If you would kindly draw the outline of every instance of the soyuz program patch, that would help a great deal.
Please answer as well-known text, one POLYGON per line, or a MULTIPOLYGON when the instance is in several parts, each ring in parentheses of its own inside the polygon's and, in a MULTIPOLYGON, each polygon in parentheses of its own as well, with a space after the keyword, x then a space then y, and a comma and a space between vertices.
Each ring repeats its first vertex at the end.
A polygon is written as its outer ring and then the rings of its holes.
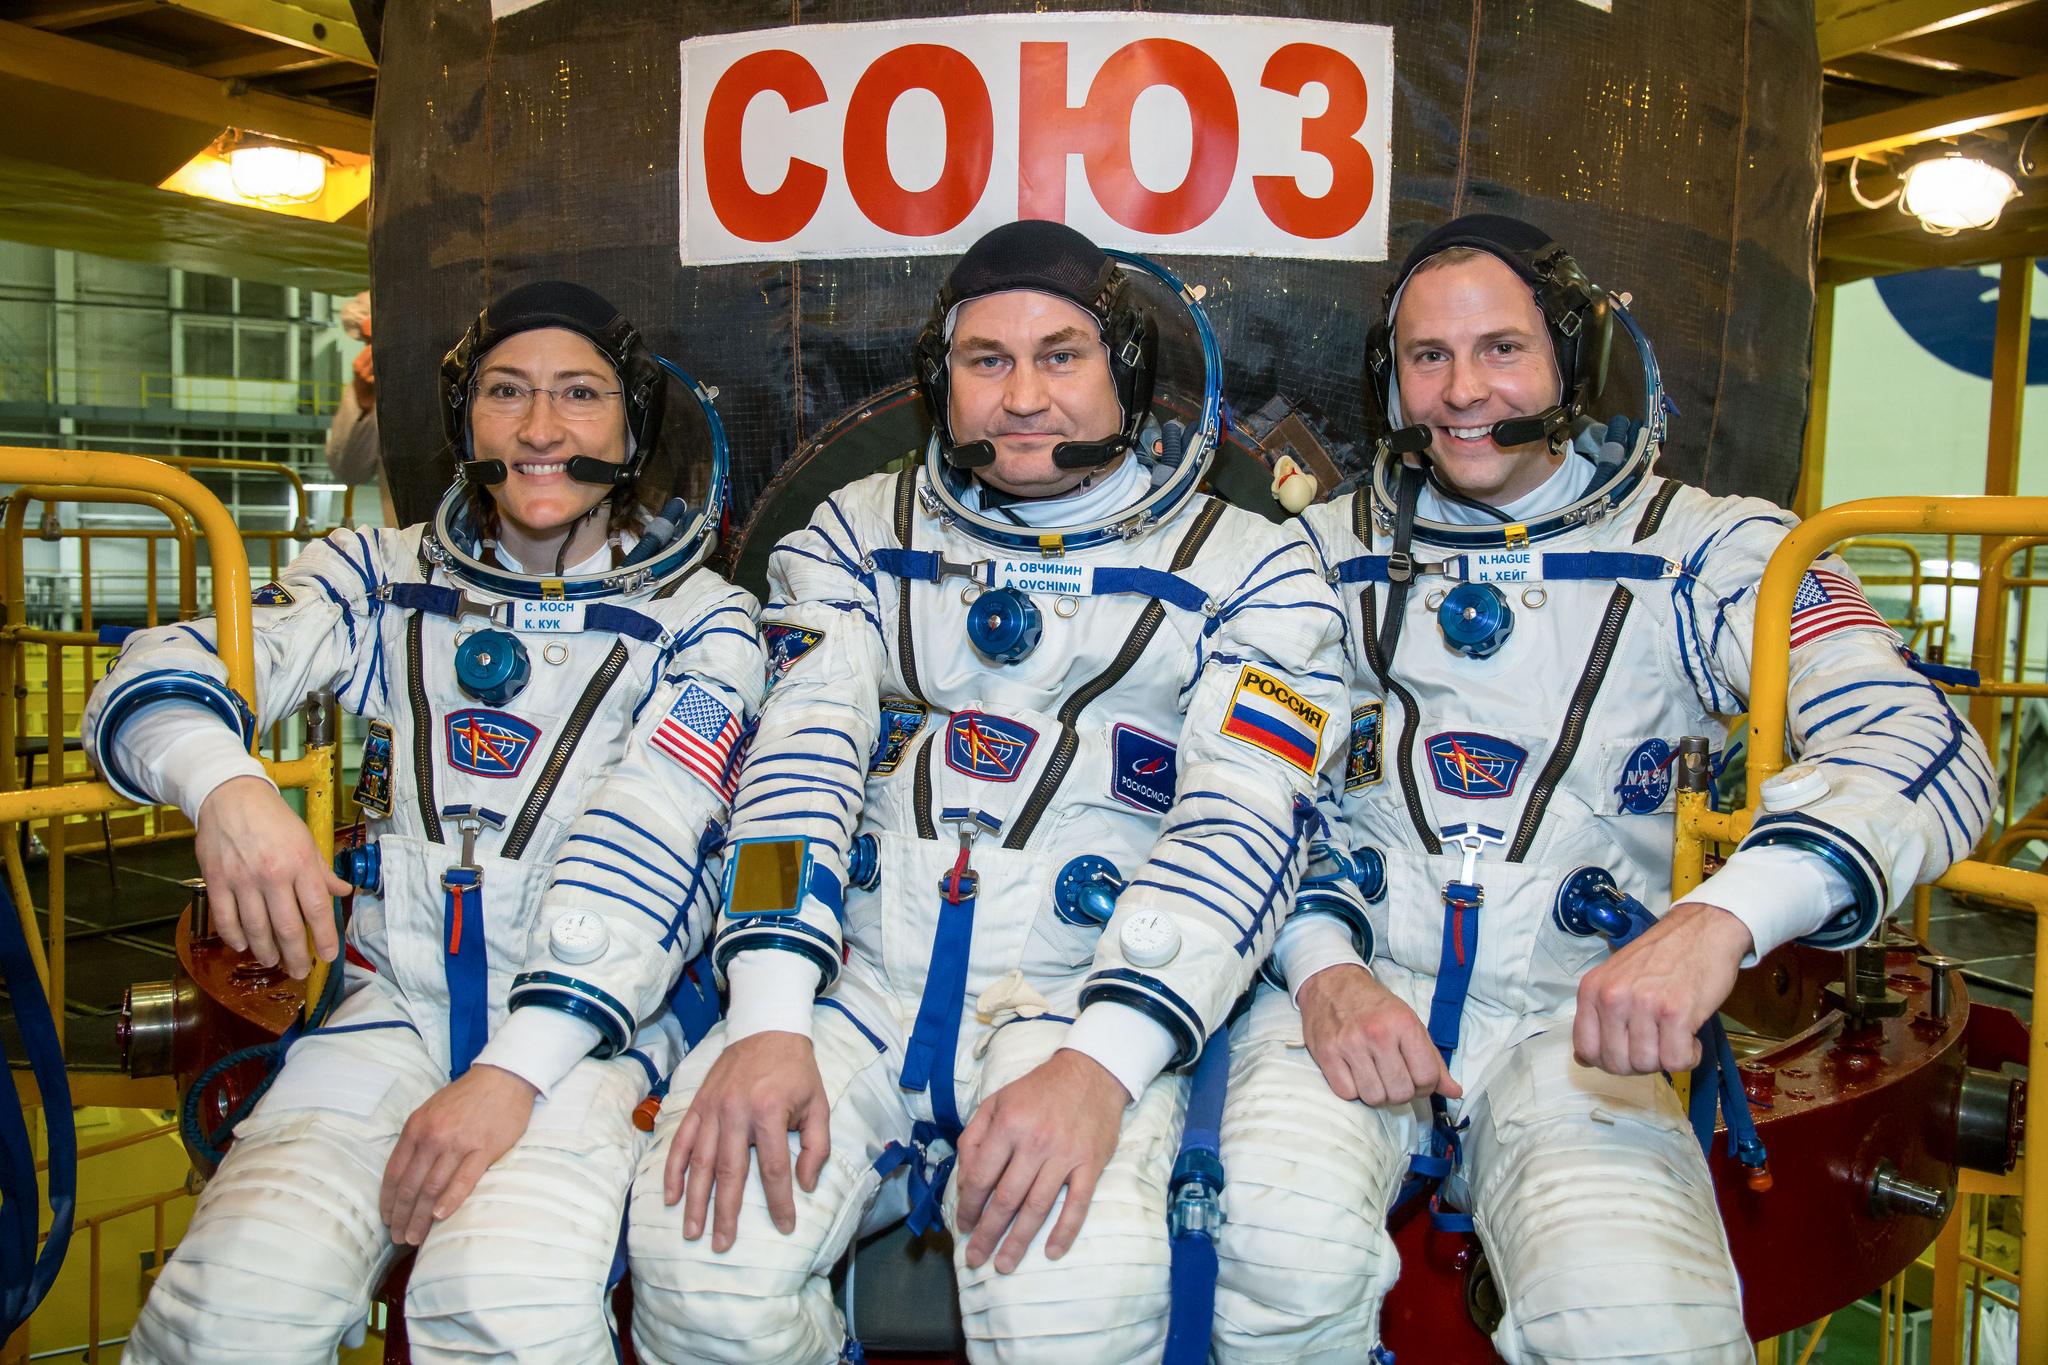
POLYGON ((271 582, 258 587, 252 591, 251 600, 253 606, 285 606, 293 604, 295 599, 288 589, 275 582, 271 582))
POLYGON ((1344 786, 1346 792, 1357 791, 1378 782, 1383 774, 1383 703, 1373 702, 1356 707, 1352 712, 1350 747, 1347 759, 1344 786))
POLYGON ((481 709, 469 709, 452 713, 445 719, 449 762, 458 770, 488 778, 510 778, 518 775, 539 737, 538 729, 515 716, 503 712, 481 709))
POLYGON ((1171 807, 1175 796, 1177 775, 1177 750, 1175 745, 1129 725, 1117 724, 1112 731, 1112 770, 1111 793, 1120 802, 1163 816, 1171 807))
POLYGON ((1329 713, 1304 699, 1277 678, 1250 665, 1244 665, 1219 732, 1279 757, 1304 773, 1314 775, 1318 766, 1321 735, 1329 713))
POLYGON ((766 685, 769 690, 808 652, 824 639, 824 631, 781 622, 763 622, 759 629, 767 660, 766 685))
POLYGON ((1037 740, 1037 732, 1017 722, 983 712, 964 711, 954 714, 948 726, 946 760, 949 767, 971 776, 994 782, 1015 781, 1037 740))
POLYGON ((1435 784, 1439 790, 1470 799, 1504 798, 1512 794, 1528 751, 1506 741, 1475 732, 1444 732, 1429 738, 1427 749, 1435 784))
POLYGON ((870 761, 870 775, 888 775, 897 769, 910 743, 921 730, 929 714, 928 708, 922 703, 904 698, 885 697, 880 700, 879 718, 880 730, 870 761))

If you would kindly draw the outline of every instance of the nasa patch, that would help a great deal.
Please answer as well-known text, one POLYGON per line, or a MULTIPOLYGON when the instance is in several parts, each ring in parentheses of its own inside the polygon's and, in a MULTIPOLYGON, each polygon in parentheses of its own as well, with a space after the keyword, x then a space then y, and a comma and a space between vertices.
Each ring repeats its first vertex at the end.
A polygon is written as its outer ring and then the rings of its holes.
POLYGON ((292 594, 280 584, 272 582, 258 587, 251 592, 251 605, 273 607, 292 605, 295 600, 292 594))
POLYGON ((1351 715, 1351 735, 1343 788, 1347 792, 1360 790, 1380 781, 1383 775, 1383 703, 1373 702, 1355 708, 1351 715))
POLYGON ((377 816, 388 817, 392 811, 391 780, 394 732, 391 726, 381 721, 370 721, 363 747, 359 770, 359 780, 353 792, 353 798, 359 807, 377 816))
POLYGON ((1439 790, 1469 799, 1493 799, 1511 796, 1528 751, 1507 741, 1474 732, 1444 732, 1429 738, 1427 747, 1434 783, 1439 790))
POLYGON ((767 660, 766 687, 770 689, 808 652, 824 639, 824 631, 780 622, 763 622, 759 629, 767 660))
POLYGON ((929 714, 928 708, 922 703, 903 698, 885 697, 880 700, 880 732, 870 760, 870 775, 888 775, 897 769, 910 743, 921 730, 929 714))
POLYGON ((1123 803, 1162 816, 1171 809, 1176 789, 1176 745, 1128 725, 1119 724, 1113 727, 1111 795, 1123 803))
POLYGON ((963 711, 954 714, 948 726, 946 761, 949 767, 970 776, 993 782, 1015 781, 1037 740, 1037 732, 1022 724, 983 712, 963 711))
POLYGON ((458 770, 487 778, 510 778, 518 775, 539 737, 538 729, 513 715, 493 710, 468 709, 452 713, 445 719, 449 761, 458 770))
POLYGON ((1621 811, 1636 814, 1652 814, 1659 810, 1670 792, 1673 780, 1672 765, 1674 751, 1663 739, 1651 738, 1638 745, 1624 763, 1615 789, 1621 811))

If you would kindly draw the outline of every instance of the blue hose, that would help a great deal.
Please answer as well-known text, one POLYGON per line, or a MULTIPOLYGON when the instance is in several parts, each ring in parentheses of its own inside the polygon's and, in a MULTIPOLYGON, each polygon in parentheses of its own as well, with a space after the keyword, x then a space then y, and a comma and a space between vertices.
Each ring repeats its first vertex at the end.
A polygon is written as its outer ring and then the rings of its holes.
POLYGON ((0 968, 41 1098, 49 1152, 48 1195, 52 1226, 39 1254, 37 1247, 40 1201, 32 1144, 20 1098, 10 1075, 0 1107, 0 1341, 10 1337, 42 1302, 62 1266, 71 1236, 77 1191, 77 1146, 67 1074, 50 1003, 38 978, 29 944, 8 889, 0 880, 0 968))

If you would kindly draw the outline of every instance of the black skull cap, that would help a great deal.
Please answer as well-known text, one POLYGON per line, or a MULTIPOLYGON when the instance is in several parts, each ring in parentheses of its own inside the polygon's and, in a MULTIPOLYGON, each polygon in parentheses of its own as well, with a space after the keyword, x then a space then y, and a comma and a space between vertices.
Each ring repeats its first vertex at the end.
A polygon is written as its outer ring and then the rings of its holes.
POLYGON ((1112 259, 1090 239, 1067 225, 1047 220, 1022 220, 993 228, 973 244, 954 266, 939 299, 942 314, 974 299, 1016 290, 1038 291, 1067 300, 1088 311, 1105 330, 1110 322, 1112 298, 1121 277, 1112 259))

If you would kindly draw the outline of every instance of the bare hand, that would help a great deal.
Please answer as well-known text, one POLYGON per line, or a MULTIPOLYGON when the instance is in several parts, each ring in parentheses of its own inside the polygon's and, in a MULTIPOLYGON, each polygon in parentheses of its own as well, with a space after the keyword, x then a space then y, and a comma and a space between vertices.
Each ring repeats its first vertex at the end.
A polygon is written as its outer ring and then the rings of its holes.
POLYGON ((1686 1071, 1698 1064, 1702 1053, 1696 1032, 1719 1008, 1734 985, 1740 962, 1754 947, 1749 929, 1729 911, 1699 902, 1686 902, 1675 907, 1636 941, 1589 972, 1581 981, 1573 1037, 1575 1053, 1580 1063, 1620 1075, 1686 1071))
POLYGON ((1068 1193, 1059 1218, 1046 1241, 1046 1258, 1056 1261, 1067 1252, 1081 1229, 1098 1180, 1114 1152, 1121 1129, 1122 1111, 1132 1097, 1105 1067, 1081 1052, 1064 1048, 1024 1076, 999 1090, 982 1103, 957 1144, 958 1227, 973 1234, 966 1252, 966 1265, 977 1269, 996 1252, 996 1270, 1007 1275, 1019 1266, 1064 1186, 1068 1193), (997 1241, 1010 1232, 997 1254, 997 1241))
POLYGON ((1439 1093, 1454 1099, 1463 1095, 1415 1011, 1360 966, 1343 964, 1314 973, 1303 985, 1296 999, 1302 1016, 1304 1041, 1334 1093, 1343 1100, 1357 1100, 1374 1107, 1406 1106, 1418 1095, 1439 1093))
POLYGON ((265 966, 276 966, 281 956, 292 978, 306 978, 311 968, 304 926, 311 925, 313 946, 322 961, 333 961, 340 950, 331 898, 348 894, 352 888, 336 876, 315 845, 309 828, 268 781, 250 774, 224 781, 209 794, 198 813, 194 852, 207 887, 213 927, 236 951, 249 951, 265 966))
POLYGON ((796 1225, 787 1134, 801 1132, 796 1178, 806 1192, 813 1192, 830 1150, 830 1107, 810 1040, 798 1034, 770 1030, 728 1045, 712 1066, 675 1135, 666 1161, 665 1202, 672 1206, 686 1196, 684 1239, 695 1240, 704 1232, 707 1207, 715 1197, 712 1248, 721 1254, 734 1244, 751 1149, 756 1152, 769 1213, 777 1230, 788 1236, 796 1225))
MULTIPOLYGON (((357 354, 352 363, 353 376, 352 383, 359 408, 366 413, 374 409, 375 377, 371 346, 366 345, 357 354)), ((370 335, 367 323, 364 328, 365 340, 370 335)))
POLYGON ((467 1198, 482 1175, 514 1146, 528 1126, 538 1089, 521 1077, 482 1063, 434 1094, 409 1117, 386 1168, 380 1194, 380 1212, 396 1243, 420 1245, 434 1223, 452 1215, 467 1198))

